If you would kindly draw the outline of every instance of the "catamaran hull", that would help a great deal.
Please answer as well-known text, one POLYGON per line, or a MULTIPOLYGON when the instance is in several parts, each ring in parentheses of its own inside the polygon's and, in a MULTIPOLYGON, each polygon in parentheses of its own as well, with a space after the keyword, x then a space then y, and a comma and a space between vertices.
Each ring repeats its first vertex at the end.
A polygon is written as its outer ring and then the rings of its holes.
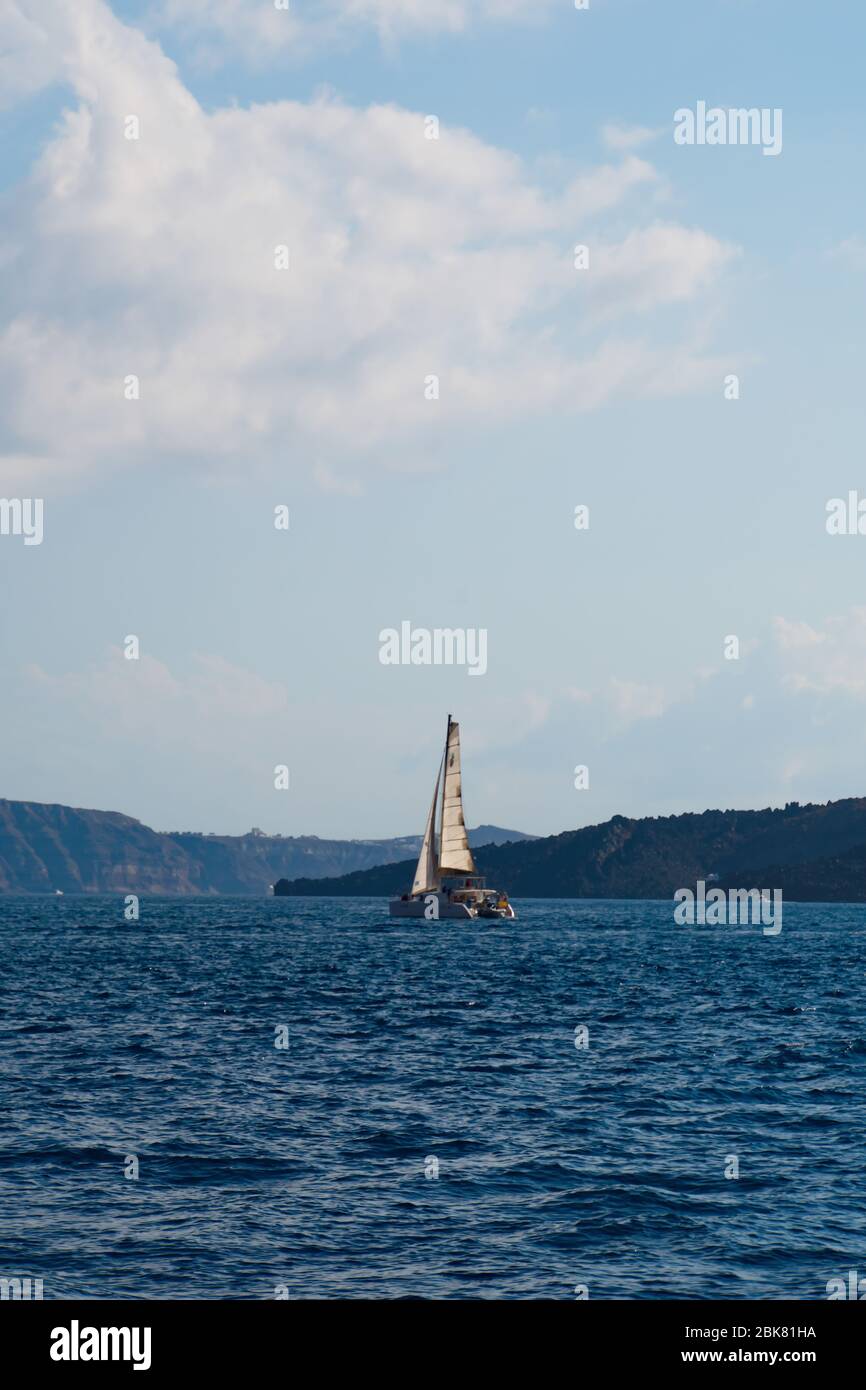
POLYGON ((432 921, 445 919, 474 920, 475 914, 463 903, 438 902, 433 908, 423 899, 416 900, 391 900, 389 909, 391 917, 404 918, 426 918, 432 921))
POLYGON ((446 920, 480 921, 487 920, 511 920, 516 917, 513 908, 509 902, 504 908, 495 907, 485 904, 480 907, 474 907, 462 902, 453 902, 438 894, 428 894, 421 898, 392 900, 389 905, 390 916, 400 918, 425 919, 429 921, 446 920))

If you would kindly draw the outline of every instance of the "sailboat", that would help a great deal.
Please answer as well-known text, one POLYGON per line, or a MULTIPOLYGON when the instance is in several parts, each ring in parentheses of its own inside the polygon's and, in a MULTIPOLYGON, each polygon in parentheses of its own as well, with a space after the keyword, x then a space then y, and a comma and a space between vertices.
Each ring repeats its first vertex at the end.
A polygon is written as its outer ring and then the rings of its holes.
POLYGON ((449 715, 445 745, 438 772, 420 854, 411 891, 390 902, 390 916, 399 918, 446 919, 514 919, 516 914, 505 894, 487 888, 484 877, 478 875, 469 844, 464 818, 462 798, 459 725, 449 715), (436 831, 437 815, 439 822, 438 840, 436 831))

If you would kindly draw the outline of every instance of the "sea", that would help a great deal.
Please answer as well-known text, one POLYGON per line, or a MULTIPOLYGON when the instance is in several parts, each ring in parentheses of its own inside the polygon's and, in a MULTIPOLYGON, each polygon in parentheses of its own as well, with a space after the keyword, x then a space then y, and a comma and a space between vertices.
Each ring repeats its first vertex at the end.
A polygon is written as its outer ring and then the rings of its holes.
POLYGON ((120 896, 0 897, 0 1277, 41 1279, 44 1299, 827 1299, 829 1281, 866 1275, 866 914, 863 906, 786 904, 780 934, 749 926, 677 926, 668 902, 518 900, 513 923, 391 922, 381 899, 141 898, 138 920, 126 920, 120 896))

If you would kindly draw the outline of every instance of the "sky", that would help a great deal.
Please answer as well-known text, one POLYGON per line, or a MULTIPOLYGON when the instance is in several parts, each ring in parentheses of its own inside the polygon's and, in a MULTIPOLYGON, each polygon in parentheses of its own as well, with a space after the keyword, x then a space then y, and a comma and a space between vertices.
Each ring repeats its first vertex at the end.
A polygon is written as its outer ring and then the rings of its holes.
POLYGON ((450 712, 462 725, 466 819, 547 835, 605 819, 866 795, 866 534, 828 532, 828 503, 865 493, 866 234, 862 76, 866 10, 848 0, 593 0, 579 11, 572 0, 298 0, 114 0, 0 0, 0 499, 42 500, 42 543, 26 545, 10 511, 0 541, 0 796, 122 811, 156 828, 374 838, 421 830, 450 712), (487 667, 382 664, 382 632, 403 624, 486 633, 487 667), (778 112, 783 144, 677 144, 675 113, 701 104, 778 112))

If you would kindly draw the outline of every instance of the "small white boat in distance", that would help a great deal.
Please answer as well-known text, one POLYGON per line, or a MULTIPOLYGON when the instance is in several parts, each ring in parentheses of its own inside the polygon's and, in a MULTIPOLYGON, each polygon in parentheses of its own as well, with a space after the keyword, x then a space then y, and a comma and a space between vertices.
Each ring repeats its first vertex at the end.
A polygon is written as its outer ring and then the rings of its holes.
POLYGON ((515 913, 505 894, 487 888, 484 877, 478 875, 469 846, 462 805, 459 727, 449 715, 445 747, 440 765, 412 889, 401 897, 390 902, 390 916, 401 918, 418 918, 430 921, 445 919, 515 919, 515 913), (439 815, 438 851, 436 829, 437 811, 439 815))

